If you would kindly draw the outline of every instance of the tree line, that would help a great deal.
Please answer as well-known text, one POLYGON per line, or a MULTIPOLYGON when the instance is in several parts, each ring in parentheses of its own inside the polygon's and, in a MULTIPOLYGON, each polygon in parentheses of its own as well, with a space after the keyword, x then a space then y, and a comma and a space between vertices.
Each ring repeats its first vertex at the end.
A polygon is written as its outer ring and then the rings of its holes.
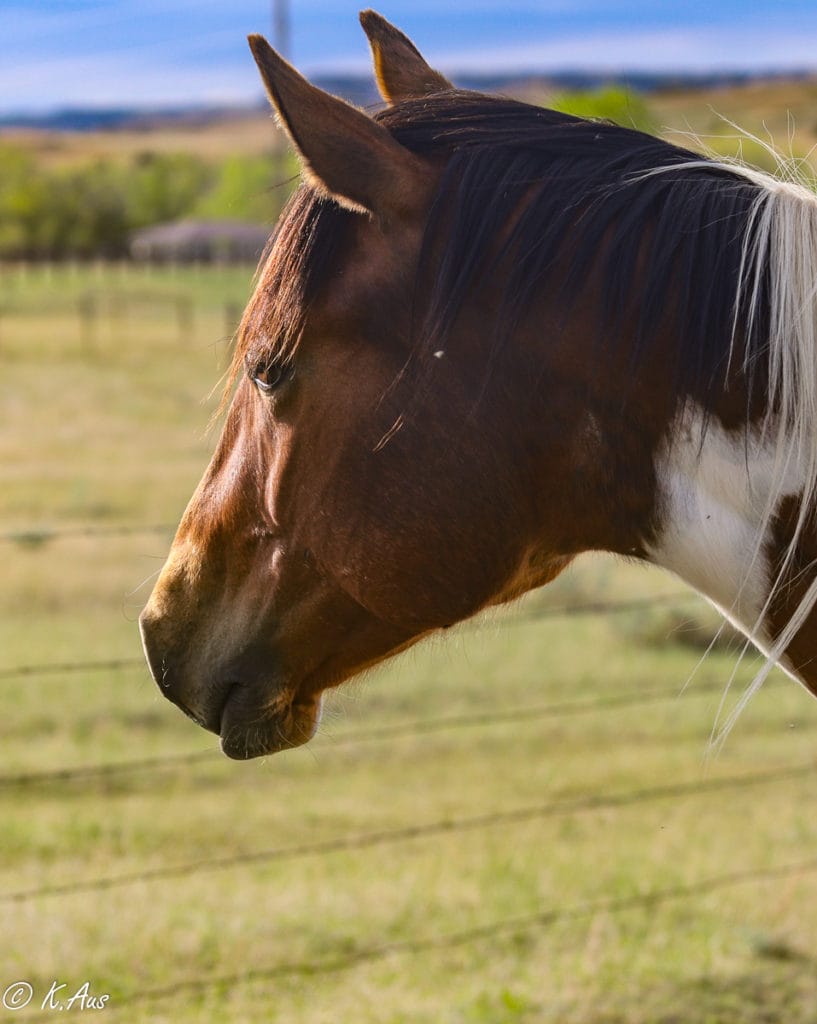
POLYGON ((146 152, 126 162, 104 159, 72 168, 45 168, 23 147, 0 143, 0 259, 118 258, 127 255, 131 233, 140 227, 183 218, 227 218, 272 225, 290 191, 292 175, 297 171, 291 160, 270 156, 234 156, 213 164, 189 153, 161 154, 146 152))
MULTIPOLYGON (((126 161, 101 159, 70 168, 45 166, 24 148, 0 141, 0 259, 51 260, 94 258, 120 258, 127 255, 131 233, 144 226, 186 218, 233 219, 269 225, 275 221, 299 171, 293 156, 233 156, 214 163, 188 153, 163 154, 147 151, 126 161)), ((596 117, 653 131, 652 119, 643 99, 615 86, 600 90, 572 92, 541 97, 547 105, 587 117, 596 117)))

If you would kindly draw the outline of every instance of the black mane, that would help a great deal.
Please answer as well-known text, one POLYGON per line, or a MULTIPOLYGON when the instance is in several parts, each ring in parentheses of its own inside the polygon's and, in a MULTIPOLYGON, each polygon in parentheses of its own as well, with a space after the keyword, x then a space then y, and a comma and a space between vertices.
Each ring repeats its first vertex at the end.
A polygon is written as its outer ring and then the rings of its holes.
MULTIPOLYGON (((677 393, 702 400, 724 384, 733 330, 744 239, 752 224, 751 212, 762 186, 697 154, 636 130, 596 122, 502 98, 464 92, 453 92, 404 102, 375 115, 403 146, 418 154, 447 159, 426 230, 419 274, 432 251, 442 254, 415 344, 440 343, 479 277, 507 256, 508 272, 497 320, 497 343, 508 336, 559 259, 569 256, 561 290, 567 304, 577 299, 589 272, 603 259, 606 285, 599 313, 600 336, 614 340, 624 316, 636 319, 634 362, 659 327, 677 332, 675 378, 677 393), (525 211, 508 235, 509 217, 523 205, 525 211), (678 165, 677 172, 645 173, 678 165), (679 166, 690 161, 704 162, 696 168, 679 166)), ((317 293, 350 218, 357 217, 302 185, 291 201, 276 248, 276 263, 270 279, 284 354, 294 351, 303 312, 317 293)), ((762 351, 765 326, 760 316, 741 340, 753 352, 762 351)))

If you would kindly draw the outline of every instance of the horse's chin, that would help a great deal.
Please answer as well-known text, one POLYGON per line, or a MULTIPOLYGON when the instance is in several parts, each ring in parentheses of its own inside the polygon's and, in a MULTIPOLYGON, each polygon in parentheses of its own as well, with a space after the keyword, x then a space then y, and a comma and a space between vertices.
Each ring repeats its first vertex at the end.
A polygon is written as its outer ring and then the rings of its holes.
POLYGON ((247 691, 237 684, 230 690, 221 715, 220 733, 222 753, 235 760, 246 760, 298 747, 308 742, 317 730, 320 718, 321 700, 319 695, 303 702, 296 699, 278 699, 272 707, 260 708, 249 701, 247 691))

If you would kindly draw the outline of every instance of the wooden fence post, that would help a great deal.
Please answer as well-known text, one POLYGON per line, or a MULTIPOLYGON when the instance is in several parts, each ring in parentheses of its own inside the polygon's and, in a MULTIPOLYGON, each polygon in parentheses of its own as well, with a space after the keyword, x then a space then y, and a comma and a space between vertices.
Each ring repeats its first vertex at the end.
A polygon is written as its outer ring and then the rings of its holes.
POLYGON ((225 331, 228 339, 232 339, 235 332, 241 319, 242 310, 240 306, 233 302, 227 302, 224 309, 225 321, 225 331))
POLYGON ((89 291, 84 293, 78 298, 77 306, 80 323, 80 338, 82 346, 89 352, 95 349, 96 335, 96 327, 98 312, 96 299, 93 293, 89 291))
POLYGON ((193 331, 193 304, 190 296, 179 296, 176 301, 176 305, 177 321, 180 343, 190 342, 193 331))

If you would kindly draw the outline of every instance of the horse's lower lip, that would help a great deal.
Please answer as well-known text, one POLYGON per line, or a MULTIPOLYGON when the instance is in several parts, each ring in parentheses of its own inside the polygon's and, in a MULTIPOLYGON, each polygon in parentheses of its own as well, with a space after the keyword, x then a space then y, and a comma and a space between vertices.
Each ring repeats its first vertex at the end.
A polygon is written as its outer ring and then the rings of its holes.
POLYGON ((317 724, 317 706, 313 704, 303 705, 288 701, 279 702, 275 708, 261 707, 253 700, 249 690, 240 684, 234 684, 229 690, 222 710, 220 726, 221 748, 224 755, 237 760, 245 760, 278 752, 305 744, 314 734, 317 724))

